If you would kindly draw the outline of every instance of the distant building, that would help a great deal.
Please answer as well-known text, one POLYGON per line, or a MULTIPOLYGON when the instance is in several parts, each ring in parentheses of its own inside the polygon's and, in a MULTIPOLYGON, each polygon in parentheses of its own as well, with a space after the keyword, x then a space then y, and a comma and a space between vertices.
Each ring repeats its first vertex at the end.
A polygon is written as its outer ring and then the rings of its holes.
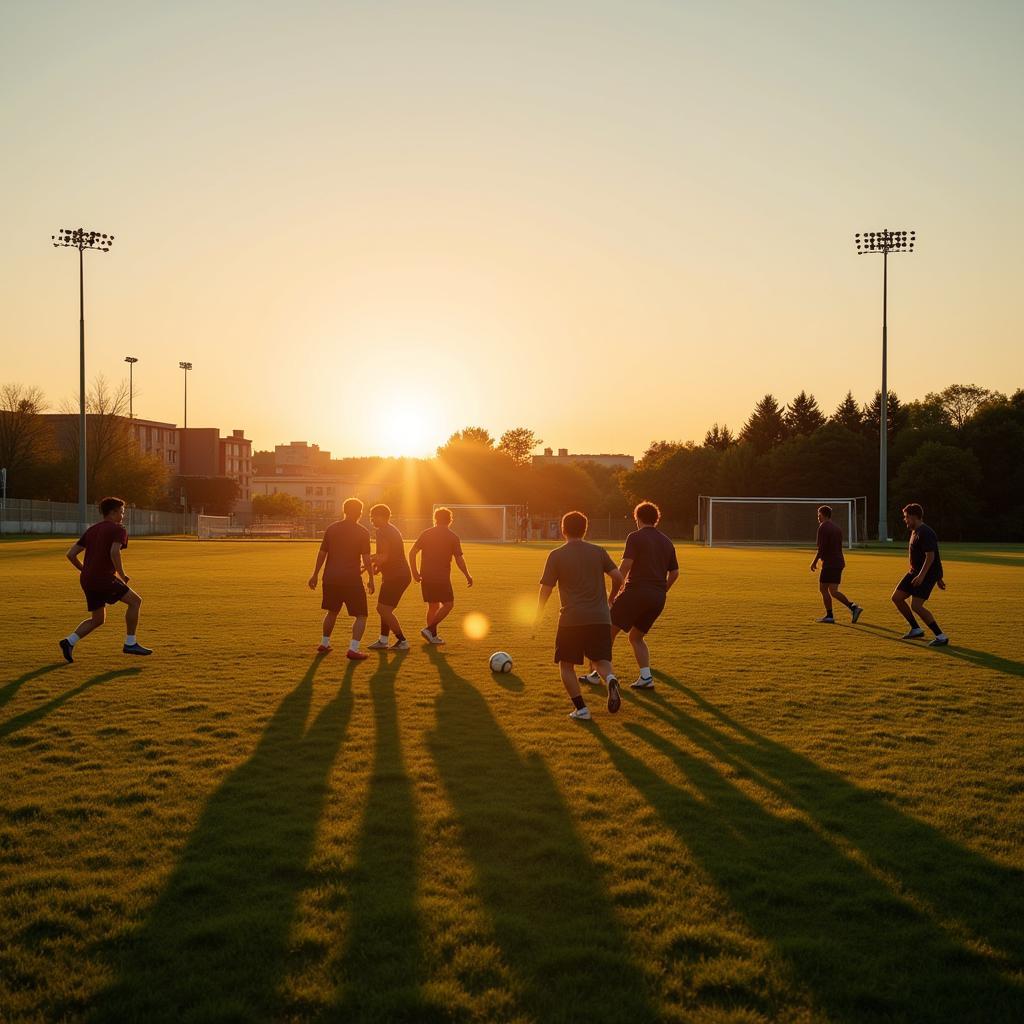
POLYGON ((336 518, 341 516, 341 506, 346 499, 353 496, 361 498, 367 506, 381 499, 383 492, 383 484, 367 485, 350 477, 316 473, 299 474, 295 473, 282 474, 262 475, 253 477, 252 496, 280 493, 292 495, 303 501, 307 514, 336 518))
POLYGON ((330 452, 320 450, 319 446, 305 441, 293 441, 286 445, 275 445, 273 471, 275 475, 326 473, 330 472, 331 457, 330 452))
POLYGON ((252 495, 253 478, 252 471, 252 441, 244 437, 244 430, 235 429, 230 436, 221 437, 218 428, 183 428, 178 431, 180 450, 180 466, 178 473, 183 476, 228 476, 239 484, 239 503, 250 503, 252 495))
POLYGON ((179 442, 177 425, 171 423, 134 418, 128 421, 132 435, 140 451, 157 456, 163 463, 171 475, 180 474, 179 442))
POLYGON ((531 458, 534 466, 580 463, 591 463, 613 468, 633 469, 635 461, 633 455, 623 454, 570 454, 566 448, 560 448, 556 455, 551 447, 545 449, 543 455, 536 455, 531 458))

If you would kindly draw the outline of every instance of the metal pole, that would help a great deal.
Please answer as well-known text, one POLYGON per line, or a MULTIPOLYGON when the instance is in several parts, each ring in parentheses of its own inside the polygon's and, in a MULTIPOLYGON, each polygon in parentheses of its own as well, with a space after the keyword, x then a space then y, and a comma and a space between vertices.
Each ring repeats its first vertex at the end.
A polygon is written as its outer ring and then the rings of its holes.
POLYGON ((184 371, 184 428, 187 429, 187 377, 188 371, 186 368, 184 371))
POLYGON ((80 266, 80 425, 79 480, 79 530, 83 534, 87 526, 86 517, 87 494, 86 489, 87 470, 86 453, 87 446, 86 433, 86 381, 85 358, 84 286, 84 250, 79 246, 80 266))
POLYGON ((880 455, 879 478, 879 508, 878 529, 879 541, 884 542, 888 541, 887 509, 887 434, 888 430, 887 411, 887 249, 883 254, 883 313, 882 336, 882 373, 880 415, 880 455))
POLYGON ((129 402, 130 406, 129 411, 129 418, 133 420, 133 363, 129 362, 130 381, 129 402))

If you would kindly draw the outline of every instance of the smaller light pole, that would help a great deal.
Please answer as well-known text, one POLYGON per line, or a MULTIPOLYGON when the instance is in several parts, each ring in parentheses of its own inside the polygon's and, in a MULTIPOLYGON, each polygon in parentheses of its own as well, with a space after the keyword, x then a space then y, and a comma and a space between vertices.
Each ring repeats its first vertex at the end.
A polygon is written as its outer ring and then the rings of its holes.
POLYGON ((129 418, 133 419, 133 365, 138 362, 138 358, 129 355, 125 357, 125 362, 129 364, 130 381, 129 390, 129 418))
POLYGON ((859 233, 854 236, 858 254, 881 253, 883 257, 883 310, 882 333, 882 369, 880 411, 880 448, 878 534, 879 542, 889 541, 887 518, 887 437, 888 432, 887 409, 887 258, 890 253, 915 251, 916 231, 892 231, 885 229, 880 231, 859 233))
POLYGON ((183 427, 187 430, 187 376, 189 371, 193 368, 193 364, 191 362, 179 361, 179 366, 184 372, 185 383, 184 384, 184 422, 183 427))

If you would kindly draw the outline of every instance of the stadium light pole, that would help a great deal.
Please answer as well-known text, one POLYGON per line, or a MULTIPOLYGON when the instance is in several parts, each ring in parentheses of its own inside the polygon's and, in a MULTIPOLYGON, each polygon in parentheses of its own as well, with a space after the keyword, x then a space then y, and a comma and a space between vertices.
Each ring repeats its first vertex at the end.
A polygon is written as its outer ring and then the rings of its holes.
POLYGON ((890 253, 913 253, 916 239, 916 231, 882 229, 884 230, 855 234, 855 241, 858 254, 883 254, 882 369, 880 409, 880 451, 878 531, 879 540, 884 542, 889 540, 887 516, 887 436, 888 432, 887 409, 887 260, 890 253))
POLYGON ((179 366, 184 372, 184 421, 183 428, 187 430, 187 378, 188 372, 192 369, 193 365, 191 362, 179 361, 179 366))
POLYGON ((137 357, 130 356, 126 356, 124 361, 129 364, 130 381, 129 390, 129 418, 133 420, 133 365, 139 361, 137 357))
POLYGON ((108 252, 114 241, 114 236, 81 228, 75 229, 62 228, 57 234, 51 236, 53 247, 73 247, 79 251, 80 317, 80 399, 79 422, 80 433, 79 444, 79 527, 83 533, 87 526, 86 419, 85 329, 84 312, 84 253, 86 249, 108 252))

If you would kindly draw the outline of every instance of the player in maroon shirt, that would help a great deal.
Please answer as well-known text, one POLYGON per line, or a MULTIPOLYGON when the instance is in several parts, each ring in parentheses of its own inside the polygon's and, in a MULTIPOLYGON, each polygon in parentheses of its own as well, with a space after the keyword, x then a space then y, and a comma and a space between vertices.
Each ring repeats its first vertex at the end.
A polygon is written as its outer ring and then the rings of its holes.
POLYGON ((862 607, 851 601, 838 589, 845 566, 845 558, 843 554, 843 540, 841 528, 832 519, 832 507, 824 504, 817 509, 818 526, 816 555, 810 566, 810 572, 815 572, 820 561, 822 565, 819 588, 826 614, 815 621, 820 623, 835 624, 832 600, 834 598, 850 610, 853 624, 857 622, 863 611, 862 607))
POLYGON ((139 644, 136 637, 142 598, 128 586, 129 579, 123 568, 121 551, 129 542, 123 524, 125 502, 120 498, 106 497, 99 504, 102 520, 90 527, 68 551, 66 557, 80 574, 80 581, 91 617, 81 622, 74 632, 58 642, 66 662, 73 662, 73 649, 80 639, 104 624, 106 616, 105 605, 121 602, 126 604, 126 636, 123 648, 125 654, 147 656, 153 651, 139 644), (84 552, 84 565, 78 558, 84 552))

